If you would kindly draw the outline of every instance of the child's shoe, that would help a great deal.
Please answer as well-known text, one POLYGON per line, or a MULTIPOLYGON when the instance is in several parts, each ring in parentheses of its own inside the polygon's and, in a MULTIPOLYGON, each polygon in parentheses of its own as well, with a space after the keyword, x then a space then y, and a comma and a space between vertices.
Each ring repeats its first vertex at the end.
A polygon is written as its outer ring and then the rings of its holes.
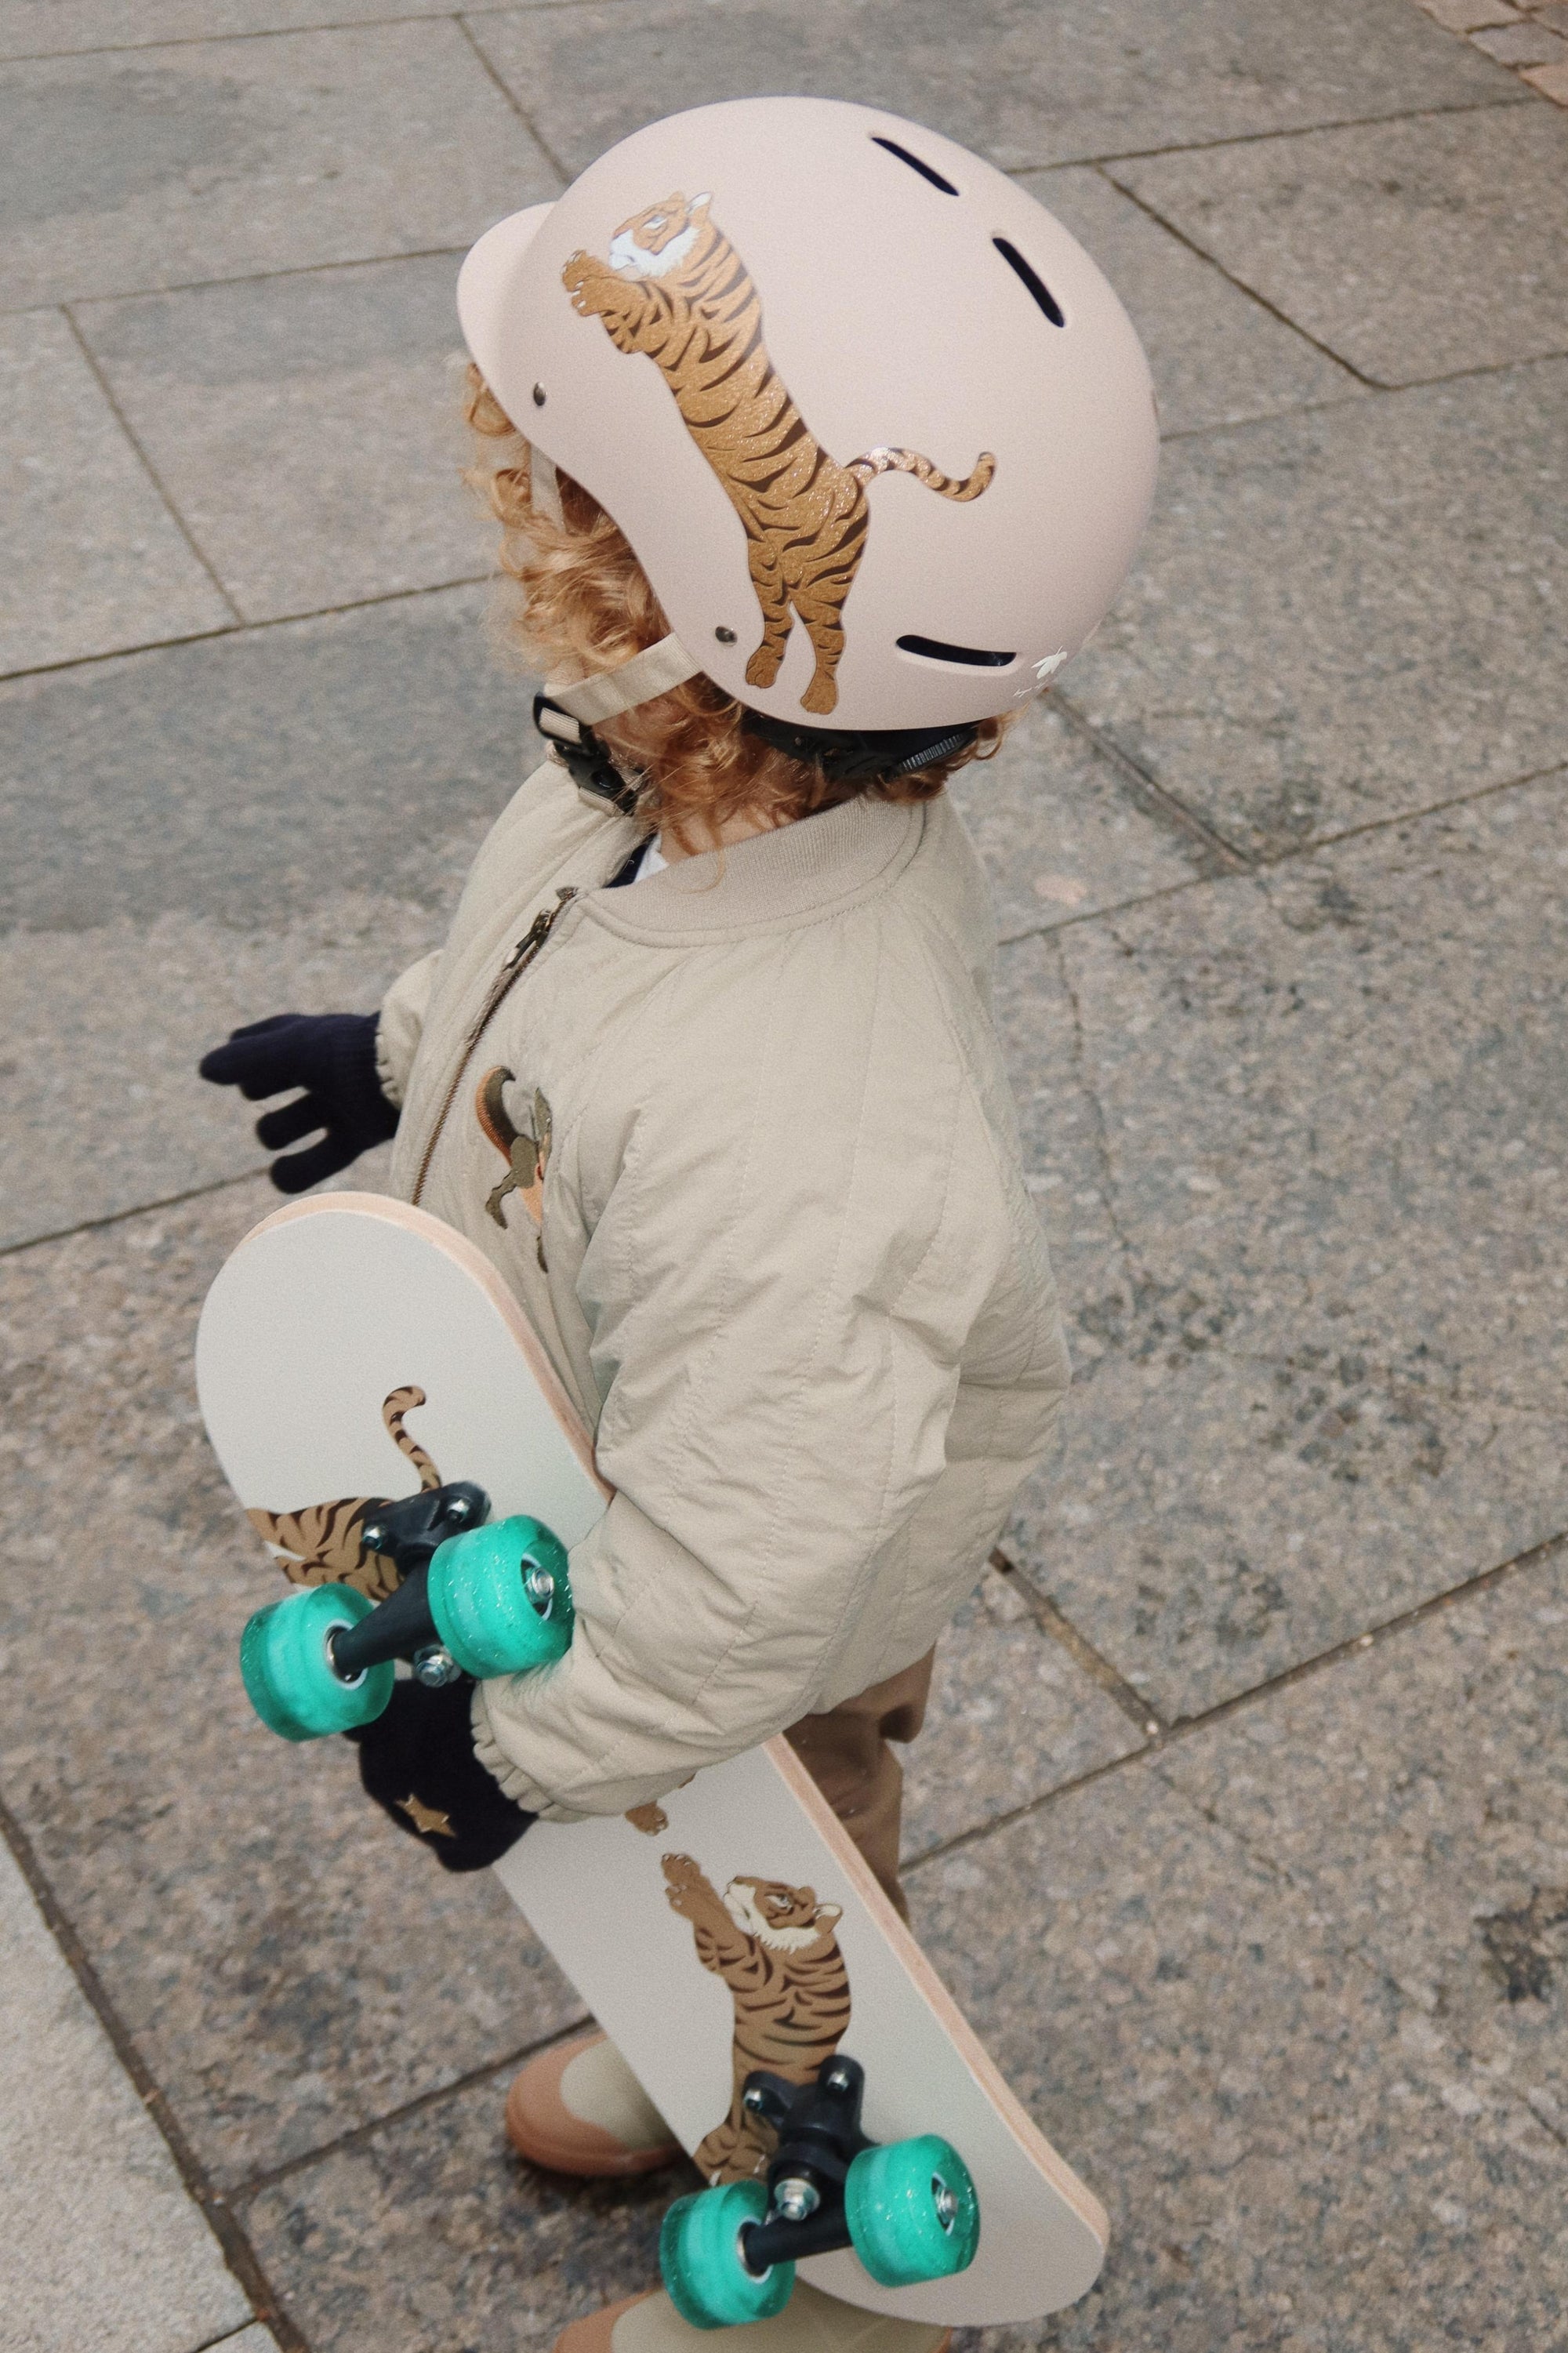
POLYGON ((514 2078, 506 2101, 505 2122, 510 2142, 521 2157, 542 2168, 575 2176, 595 2178, 639 2175, 673 2162, 682 2153, 678 2143, 616 2050, 604 2034, 595 2030, 537 2056, 514 2078))
POLYGON ((721 2353, 726 2339, 744 2337, 743 2353, 946 2353, 952 2333, 940 2326, 874 2314, 831 2297, 801 2281, 782 2313, 742 2327, 699 2330, 681 2318, 662 2289, 625 2300, 570 2324, 558 2339, 553 2353, 721 2353))

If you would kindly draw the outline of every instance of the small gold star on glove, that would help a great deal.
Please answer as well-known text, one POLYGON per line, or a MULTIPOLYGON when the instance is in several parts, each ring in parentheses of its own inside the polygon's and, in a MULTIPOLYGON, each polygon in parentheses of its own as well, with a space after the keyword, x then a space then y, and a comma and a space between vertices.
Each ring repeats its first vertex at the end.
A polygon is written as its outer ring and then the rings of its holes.
POLYGON ((447 1813, 425 1805, 415 1793, 395 1802, 399 1810, 405 1814, 421 1836, 456 1837, 447 1813))

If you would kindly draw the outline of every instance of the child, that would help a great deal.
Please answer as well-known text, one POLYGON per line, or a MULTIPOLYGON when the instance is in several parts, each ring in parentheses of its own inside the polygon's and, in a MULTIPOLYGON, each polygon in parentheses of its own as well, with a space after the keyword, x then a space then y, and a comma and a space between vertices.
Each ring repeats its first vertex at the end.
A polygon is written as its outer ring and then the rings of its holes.
MULTIPOLYGON (((920 1729, 938 1634, 979 1573, 1021 1482, 1040 1461, 1068 1375, 1053 1282, 1027 1193, 988 994, 994 937, 982 874, 943 788, 1097 626, 1129 565, 1152 491, 1156 433, 1143 356, 1114 295, 1060 226, 996 170, 929 132, 864 107, 761 99, 701 109, 642 130, 604 156, 558 201, 500 223, 469 255, 458 290, 476 427, 529 652, 551 673, 535 717, 555 748, 503 813, 475 863, 445 948, 403 976, 376 1016, 282 1017, 239 1033, 202 1067, 250 1097, 307 1090, 258 1126, 269 1149, 326 1133, 272 1173, 294 1191, 395 1130, 393 1189, 461 1229, 502 1271, 586 1420, 615 1500, 571 1560, 578 1623, 572 1651, 552 1672, 429 1693, 409 1682, 360 1743, 365 1787, 452 1869, 491 1862, 538 1816, 566 1821, 650 1802, 704 1767, 785 1731, 900 1908, 898 1742, 920 1729)), ((514 2141, 541 2162, 582 2174, 642 2171, 674 2147, 611 2046, 591 2036, 525 2069, 508 2100, 514 2141)), ((942 2332, 807 2297, 765 2327, 820 2347, 929 2353, 942 2332)), ((569 2353, 667 2352, 701 2341, 659 2295, 573 2325, 569 2353)))

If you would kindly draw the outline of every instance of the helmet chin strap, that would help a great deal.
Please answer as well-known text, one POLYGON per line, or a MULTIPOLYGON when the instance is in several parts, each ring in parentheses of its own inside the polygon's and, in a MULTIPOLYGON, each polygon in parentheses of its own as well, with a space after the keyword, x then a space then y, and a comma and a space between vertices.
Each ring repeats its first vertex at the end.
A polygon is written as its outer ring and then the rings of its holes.
POLYGON ((531 502, 544 520, 558 529, 564 529, 565 523, 556 469, 553 460, 535 445, 530 443, 531 502))
POLYGON ((673 633, 612 670, 576 682, 547 681, 546 695, 552 702, 587 726, 616 716, 660 696, 696 676, 700 667, 673 633))
POLYGON ((612 670, 571 684, 548 681, 544 691, 534 698, 534 724, 571 771, 579 794, 592 804, 607 802, 627 815, 637 807, 638 781, 625 775, 593 731, 593 723, 612 718, 660 696, 698 674, 699 666, 673 633, 612 670))
MULTIPOLYGON (((656 699, 698 674, 700 666, 673 633, 612 670, 584 680, 550 680, 533 705, 535 725, 571 769, 580 792, 628 811, 636 806, 637 785, 622 774, 605 747, 593 737, 592 726, 656 699)), ((557 467, 545 451, 530 443, 531 498, 536 512, 556 529, 565 528, 557 467)))

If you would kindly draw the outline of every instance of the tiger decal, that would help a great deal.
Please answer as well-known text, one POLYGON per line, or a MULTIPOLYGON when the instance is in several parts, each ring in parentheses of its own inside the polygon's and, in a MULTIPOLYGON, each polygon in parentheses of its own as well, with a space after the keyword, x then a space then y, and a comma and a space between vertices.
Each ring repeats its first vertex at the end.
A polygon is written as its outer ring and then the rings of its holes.
POLYGON ((705 2137, 694 2154, 694 2162, 711 2185, 764 2174, 772 2151, 772 2130, 743 2106, 744 2082, 752 2071, 763 2068, 795 2084, 809 2083, 836 2051, 849 2023, 851 2004, 847 1972, 835 1935, 840 1906, 818 1903, 813 1889, 742 1875, 731 1880, 721 1897, 690 1856, 668 1854, 662 1858, 668 1902, 693 1928, 698 1959, 730 1988, 733 2001, 732 2094, 729 2115, 705 2137))
MULTIPOLYGON (((507 1225, 503 1203, 516 1191, 536 1229, 542 1229, 544 1180, 552 1148, 552 1121, 550 1105, 541 1091, 533 1094, 531 1129, 519 1129, 507 1110, 503 1092, 514 1081, 511 1070, 495 1065, 483 1075, 476 1091, 475 1110, 481 1131, 507 1162, 507 1171, 489 1194, 485 1206, 488 1216, 504 1229, 507 1225)), ((540 1264, 544 1263, 541 1247, 540 1264)))
POLYGON ((744 529, 752 584, 762 613, 763 638, 745 667, 747 683, 766 690, 777 680, 795 614, 810 636, 816 666, 800 702, 807 712, 826 715, 837 702, 836 674, 845 644, 843 613, 867 541, 869 521, 867 485, 883 472, 908 472, 943 498, 964 502, 981 496, 994 477, 995 457, 984 451, 962 480, 942 473, 930 459, 905 448, 877 448, 842 465, 835 461, 813 437, 763 343, 762 302, 743 261, 709 213, 710 196, 676 194, 626 221, 610 240, 608 263, 579 249, 564 264, 562 280, 579 315, 598 317, 617 351, 653 359, 666 378, 690 435, 724 489, 744 529))
MULTIPOLYGON (((375 1602, 385 1598, 400 1585, 400 1574, 391 1558, 366 1548, 361 1535, 367 1518, 384 1508, 388 1497, 356 1497, 307 1506, 299 1511, 273 1513, 256 1507, 246 1514, 262 1539, 282 1556, 278 1564, 293 1584, 310 1586, 337 1582, 351 1584, 375 1602)), ((419 1472, 420 1492, 429 1492, 442 1484, 434 1461, 404 1425, 406 1413, 426 1403, 426 1393, 415 1385, 396 1388, 384 1399, 383 1420, 396 1447, 419 1472)))

